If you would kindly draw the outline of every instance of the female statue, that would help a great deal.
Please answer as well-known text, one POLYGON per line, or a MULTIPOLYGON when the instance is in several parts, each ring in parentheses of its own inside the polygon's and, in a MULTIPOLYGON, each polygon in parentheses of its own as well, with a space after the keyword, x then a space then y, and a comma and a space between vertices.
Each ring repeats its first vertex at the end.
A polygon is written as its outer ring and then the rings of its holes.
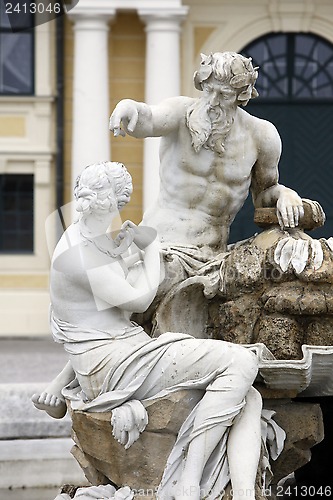
POLYGON ((128 448, 139 437, 147 421, 142 402, 162 396, 181 389, 198 389, 203 391, 203 396, 184 424, 168 460, 157 495, 158 499, 183 499, 220 498, 227 483, 231 480, 234 500, 255 499, 254 489, 261 445, 260 430, 261 398, 252 385, 257 373, 257 363, 255 355, 241 346, 217 340, 199 339, 180 333, 165 333, 153 339, 139 326, 130 321, 132 313, 145 311, 154 299, 160 280, 160 264, 159 245, 154 230, 126 222, 115 239, 109 230, 110 224, 120 208, 129 201, 132 188, 130 175, 121 163, 103 162, 86 167, 75 186, 76 207, 80 217, 64 233, 55 250, 51 266, 50 288, 51 298, 51 327, 55 342, 61 342, 69 355, 69 362, 64 369, 42 394, 33 396, 34 405, 58 419, 66 413, 65 397, 71 400, 72 408, 87 411, 113 411, 113 435, 128 448), (133 429, 117 428, 117 412, 125 404, 131 404, 135 422, 133 429))

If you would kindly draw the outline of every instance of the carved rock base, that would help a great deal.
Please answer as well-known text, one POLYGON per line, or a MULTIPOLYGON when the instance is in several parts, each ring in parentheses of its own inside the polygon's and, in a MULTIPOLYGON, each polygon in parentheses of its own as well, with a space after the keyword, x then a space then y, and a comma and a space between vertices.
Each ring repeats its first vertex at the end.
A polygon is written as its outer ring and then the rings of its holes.
POLYGON ((111 483, 119 487, 127 485, 135 490, 154 491, 158 486, 162 478, 167 459, 175 442, 179 429, 187 416, 201 398, 202 391, 180 391, 157 401, 145 404, 149 417, 149 422, 145 430, 137 441, 127 450, 112 437, 111 412, 101 413, 89 413, 77 411, 71 411, 73 426, 73 439, 76 444, 71 452, 79 463, 90 483, 95 485, 111 483))
POLYGON ((287 434, 283 451, 276 461, 272 461, 271 466, 273 474, 273 484, 275 484, 280 480, 309 462, 311 458, 311 448, 324 439, 324 432, 322 416, 320 405, 316 404, 296 402, 287 402, 279 400, 276 401, 265 401, 264 406, 275 411, 274 420, 285 430, 287 434))
MULTIPOLYGON (((160 483, 168 456, 175 442, 178 431, 184 420, 203 394, 199 391, 180 391, 167 397, 146 405, 149 417, 148 427, 128 451, 113 438, 111 424, 111 413, 88 413, 77 411, 71 411, 73 426, 73 438, 76 443, 72 451, 90 483, 96 485, 109 483, 119 487, 127 485, 138 492, 138 498, 153 499, 155 490, 160 483)), ((287 433, 284 450, 276 462, 271 463, 274 476, 273 484, 308 462, 311 456, 310 448, 323 439, 323 427, 320 407, 316 404, 295 402, 284 399, 265 399, 264 404, 265 408, 277 411, 274 419, 287 433)), ((274 398, 273 390, 271 397, 274 398)))

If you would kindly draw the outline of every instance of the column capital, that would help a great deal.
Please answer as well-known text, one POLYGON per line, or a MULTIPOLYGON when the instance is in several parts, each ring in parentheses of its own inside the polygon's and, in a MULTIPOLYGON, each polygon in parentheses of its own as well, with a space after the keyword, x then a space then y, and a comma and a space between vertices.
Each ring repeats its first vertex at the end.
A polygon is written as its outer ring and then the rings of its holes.
POLYGON ((110 4, 109 0, 80 0, 79 2, 73 9, 69 10, 67 14, 70 19, 74 22, 82 20, 89 19, 104 20, 106 24, 111 20, 113 20, 116 15, 116 8, 110 4))
POLYGON ((188 13, 189 8, 186 6, 178 6, 180 7, 168 8, 138 8, 138 14, 140 18, 146 25, 146 31, 155 29, 157 30, 170 29, 170 27, 179 29, 181 24, 185 19, 188 13))

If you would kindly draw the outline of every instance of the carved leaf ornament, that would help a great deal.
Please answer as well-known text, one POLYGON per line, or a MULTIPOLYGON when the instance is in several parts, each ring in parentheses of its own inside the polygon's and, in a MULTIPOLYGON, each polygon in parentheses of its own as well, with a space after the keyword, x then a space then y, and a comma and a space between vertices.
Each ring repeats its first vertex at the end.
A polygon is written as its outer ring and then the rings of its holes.
MULTIPOLYGON (((253 68, 252 63, 252 58, 242 58, 241 60, 237 54, 231 64, 231 71, 233 75, 229 82, 230 86, 235 89, 246 87, 236 98, 244 105, 252 98, 258 97, 258 93, 254 86, 255 82, 258 77, 258 67, 253 68)), ((201 53, 201 64, 199 70, 194 75, 194 84, 196 89, 201 91, 203 90, 202 83, 208 80, 213 71, 213 62, 214 64, 213 54, 207 55, 201 53)))

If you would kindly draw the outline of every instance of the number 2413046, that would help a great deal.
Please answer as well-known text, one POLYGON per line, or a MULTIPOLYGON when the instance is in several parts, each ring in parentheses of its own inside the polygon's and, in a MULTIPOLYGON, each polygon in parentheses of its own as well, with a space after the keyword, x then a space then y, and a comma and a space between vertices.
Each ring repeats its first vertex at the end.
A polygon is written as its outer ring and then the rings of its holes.
POLYGON ((45 4, 41 2, 39 3, 36 2, 16 3, 7 2, 5 5, 5 11, 7 15, 16 14, 34 14, 38 13, 41 14, 45 13, 54 14, 58 14, 62 13, 61 4, 58 2, 54 3, 50 2, 49 4, 45 4))

